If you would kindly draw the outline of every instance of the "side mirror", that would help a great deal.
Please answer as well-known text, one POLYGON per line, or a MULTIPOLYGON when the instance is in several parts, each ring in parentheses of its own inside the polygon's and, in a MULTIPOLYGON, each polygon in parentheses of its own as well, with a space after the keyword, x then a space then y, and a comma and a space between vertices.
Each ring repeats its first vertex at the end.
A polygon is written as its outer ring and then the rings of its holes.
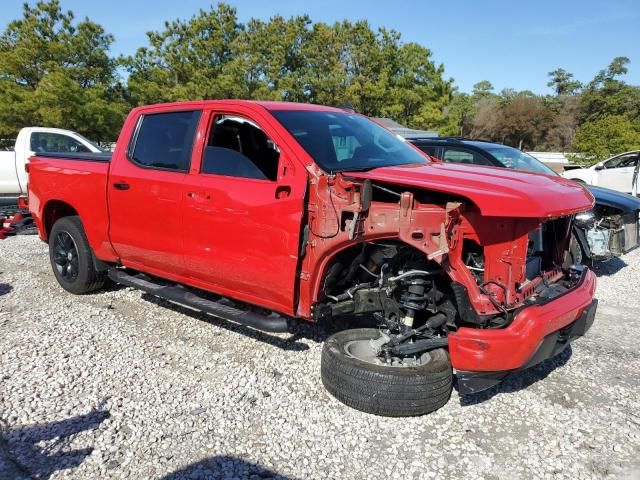
POLYGON ((605 169, 604 165, 600 164, 594 167, 594 170, 599 171, 603 170, 605 169))

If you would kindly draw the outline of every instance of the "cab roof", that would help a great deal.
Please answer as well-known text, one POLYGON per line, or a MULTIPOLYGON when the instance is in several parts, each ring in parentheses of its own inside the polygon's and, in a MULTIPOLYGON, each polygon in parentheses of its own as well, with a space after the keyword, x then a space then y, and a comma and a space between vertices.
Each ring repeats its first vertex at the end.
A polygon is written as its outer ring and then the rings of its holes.
POLYGON ((335 107, 306 103, 302 103, 278 101, 246 100, 230 99, 214 100, 184 101, 146 105, 138 107, 133 110, 157 110, 182 108, 201 108, 209 106, 222 105, 244 105, 259 106, 270 111, 292 110, 305 111, 320 111, 345 113, 345 110, 335 107))
POLYGON ((306 103, 289 102, 279 101, 246 101, 260 105, 268 110, 301 110, 322 111, 339 112, 343 113, 346 111, 341 108, 321 105, 306 103))

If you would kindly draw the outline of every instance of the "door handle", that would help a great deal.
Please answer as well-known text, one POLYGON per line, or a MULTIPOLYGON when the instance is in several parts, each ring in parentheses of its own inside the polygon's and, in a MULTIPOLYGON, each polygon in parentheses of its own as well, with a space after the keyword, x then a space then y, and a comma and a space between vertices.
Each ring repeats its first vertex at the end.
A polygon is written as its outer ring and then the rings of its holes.
POLYGON ((281 185, 276 188, 276 190, 275 195, 276 199, 281 199, 286 198, 290 195, 291 191, 291 187, 287 185, 281 185))
POLYGON ((187 197, 194 199, 209 200, 211 199, 211 195, 197 192, 187 192, 187 197))
POLYGON ((130 187, 131 186, 127 183, 121 182, 117 183, 113 183, 113 187, 119 190, 128 190, 130 187))

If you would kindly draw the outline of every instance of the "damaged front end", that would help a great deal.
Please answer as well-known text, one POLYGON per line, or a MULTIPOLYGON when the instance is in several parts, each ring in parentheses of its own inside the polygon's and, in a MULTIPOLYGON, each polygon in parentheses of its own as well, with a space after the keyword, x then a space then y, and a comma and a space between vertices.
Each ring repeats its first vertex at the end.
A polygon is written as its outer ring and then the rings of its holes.
MULTIPOLYGON (((346 315, 373 315, 381 326, 381 338, 371 345, 379 362, 386 365, 411 364, 425 352, 438 348, 449 348, 454 368, 469 365, 469 358, 477 359, 475 371, 495 368, 494 348, 488 362, 476 354, 493 347, 468 332, 503 332, 509 330, 521 313, 564 296, 579 286, 587 274, 583 268, 566 263, 574 214, 529 218, 484 215, 478 206, 464 197, 391 184, 376 180, 351 178, 339 175, 335 177, 318 176, 310 191, 308 221, 310 226, 301 275, 300 314, 308 305, 310 316, 315 320, 346 315)), ((573 319, 566 316, 550 324, 563 328, 562 323, 573 319)), ((528 359, 515 359, 523 366, 528 359)), ((509 369, 514 362, 504 361, 509 369)))
POLYGON ((606 260, 614 256, 622 256, 639 246, 640 235, 638 210, 625 211, 604 205, 596 205, 593 211, 581 213, 576 216, 575 227, 575 234, 582 248, 592 260, 606 260))

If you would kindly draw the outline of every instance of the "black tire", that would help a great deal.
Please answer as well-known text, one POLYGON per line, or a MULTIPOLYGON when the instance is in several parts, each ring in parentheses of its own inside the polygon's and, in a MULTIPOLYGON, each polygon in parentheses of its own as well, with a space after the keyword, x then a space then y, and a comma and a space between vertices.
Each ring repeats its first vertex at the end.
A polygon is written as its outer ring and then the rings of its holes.
POLYGON ((93 253, 87 239, 79 216, 68 216, 60 219, 55 222, 49 236, 49 252, 50 260, 55 277, 62 288, 74 294, 84 294, 101 288, 105 282, 105 275, 95 270, 93 253))
POLYGON ((567 268, 573 265, 578 265, 583 264, 586 257, 579 242, 574 233, 572 233, 571 236, 569 247, 565 255, 564 267, 567 268))
POLYGON ((323 384, 330 394, 343 403, 360 411, 383 416, 398 417, 423 415, 437 410, 448 402, 452 389, 453 375, 448 353, 445 349, 437 349, 430 352, 431 360, 424 365, 407 367, 397 367, 378 365, 360 360, 346 353, 345 346, 351 341, 379 338, 378 329, 348 329, 337 333, 327 339, 323 347, 321 362, 321 375, 323 384))

